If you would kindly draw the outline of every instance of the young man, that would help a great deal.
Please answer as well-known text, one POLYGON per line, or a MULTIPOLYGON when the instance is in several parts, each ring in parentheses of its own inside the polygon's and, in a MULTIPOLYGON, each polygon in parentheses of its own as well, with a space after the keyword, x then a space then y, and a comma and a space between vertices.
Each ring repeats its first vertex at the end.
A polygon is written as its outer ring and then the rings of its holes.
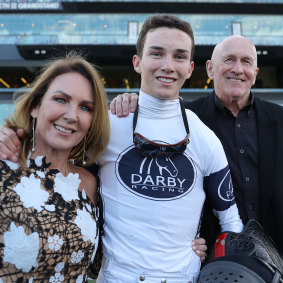
POLYGON ((228 166, 221 144, 214 134, 189 110, 183 117, 178 98, 181 86, 191 75, 194 65, 192 60, 194 45, 193 33, 189 24, 171 16, 165 15, 156 15, 145 20, 137 45, 137 54, 133 59, 134 68, 141 76, 141 88, 139 106, 135 119, 132 115, 123 120, 111 115, 111 138, 107 149, 100 159, 101 192, 104 203, 105 235, 103 241, 105 258, 99 282, 167 282, 195 282, 201 262, 191 250, 190 241, 196 237, 201 216, 202 207, 206 194, 220 218, 223 230, 242 231, 242 225, 235 205, 228 166), (189 130, 189 143, 186 142, 189 130), (189 129, 185 128, 188 120, 189 129), (168 151, 167 156, 161 153, 168 151), (136 145, 133 144, 133 135, 136 145))
POLYGON ((186 79, 191 76, 194 65, 192 59, 194 47, 193 31, 188 23, 170 15, 154 15, 146 20, 141 30, 137 44, 137 54, 133 59, 134 68, 141 76, 141 88, 138 112, 124 119, 120 119, 113 115, 110 116, 111 128, 111 137, 107 149, 99 159, 101 184, 100 190, 103 202, 105 222, 103 244, 104 259, 98 281, 99 283, 166 282, 179 283, 196 282, 200 266, 200 259, 192 250, 191 242, 198 236, 203 204, 206 197, 210 200, 216 214, 220 220, 222 230, 238 232, 242 231, 243 226, 239 216, 233 193, 228 165, 221 143, 212 131, 207 128, 193 112, 184 109, 182 102, 178 99, 179 91, 186 79))
MULTIPOLYGON (((283 207, 280 203, 283 197, 283 181, 281 177, 283 170, 283 108, 278 105, 264 101, 252 95, 251 88, 255 82, 258 71, 256 48, 250 40, 241 36, 230 36, 215 46, 211 59, 206 63, 208 77, 214 81, 214 94, 186 103, 186 107, 194 111, 207 126, 212 129, 222 142, 230 168, 236 200, 241 218, 245 224, 250 219, 255 219, 259 221, 265 230, 273 239, 281 254, 283 254, 283 228, 280 224, 283 216, 283 207)), ((128 115, 130 99, 133 112, 137 101, 137 95, 127 95, 117 97, 111 104, 112 112, 120 116, 128 115)), ((207 241, 209 246, 213 243, 210 239, 213 231, 218 231, 217 225, 209 207, 205 205, 203 230, 201 234, 207 241)))

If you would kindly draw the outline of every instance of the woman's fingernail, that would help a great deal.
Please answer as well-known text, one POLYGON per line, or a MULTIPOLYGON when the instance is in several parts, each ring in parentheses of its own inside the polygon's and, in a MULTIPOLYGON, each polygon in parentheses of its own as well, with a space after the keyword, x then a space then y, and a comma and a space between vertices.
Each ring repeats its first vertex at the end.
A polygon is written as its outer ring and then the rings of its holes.
POLYGON ((17 161, 17 157, 15 156, 13 156, 12 159, 13 162, 16 162, 17 161))

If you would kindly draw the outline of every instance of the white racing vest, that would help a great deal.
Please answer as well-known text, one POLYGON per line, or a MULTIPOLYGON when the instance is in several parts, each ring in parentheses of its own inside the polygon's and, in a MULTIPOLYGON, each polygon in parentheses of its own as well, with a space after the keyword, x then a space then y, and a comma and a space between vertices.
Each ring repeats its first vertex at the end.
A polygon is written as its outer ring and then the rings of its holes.
MULTIPOLYGON (((228 165, 221 143, 212 131, 205 126, 193 112, 186 110, 190 131, 190 141, 184 153, 168 158, 162 156, 152 159, 144 157, 138 153, 133 144, 133 113, 125 118, 118 118, 110 113, 111 129, 111 137, 107 149, 99 159, 101 184, 101 193, 104 207, 105 235, 103 239, 104 256, 133 272, 164 276, 185 276, 199 271, 200 265, 200 258, 192 251, 191 242, 197 235, 203 206, 206 196, 210 199, 216 213, 219 217, 222 230, 238 232, 242 231, 243 226, 239 217, 233 194, 228 165)), ((178 100, 160 100, 140 92, 139 103, 139 110, 136 131, 148 139, 161 143, 173 144, 185 139, 186 133, 178 100)))

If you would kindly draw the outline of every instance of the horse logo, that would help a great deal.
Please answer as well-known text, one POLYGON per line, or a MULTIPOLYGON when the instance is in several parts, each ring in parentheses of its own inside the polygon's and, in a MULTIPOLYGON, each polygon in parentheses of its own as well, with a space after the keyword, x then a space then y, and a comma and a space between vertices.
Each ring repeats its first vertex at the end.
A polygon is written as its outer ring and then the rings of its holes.
POLYGON ((230 176, 230 171, 227 171, 227 172, 220 183, 218 187, 218 194, 220 198, 221 199, 225 201, 230 201, 234 199, 233 187, 232 182, 230 176), (226 187, 230 188, 229 189, 222 192, 223 185, 225 185, 225 181, 226 182, 230 183, 228 184, 229 185, 224 187, 226 187))
MULTIPOLYGON (((170 176, 175 177, 178 175, 178 170, 170 158, 163 155, 162 155, 157 158, 152 158, 149 163, 146 170, 147 174, 150 174, 150 172, 153 167, 153 166, 157 166, 159 171, 160 175, 163 175, 163 171, 166 171, 170 176)), ((144 169, 144 166, 148 158, 145 157, 141 164, 139 172, 141 175, 144 169)))
POLYGON ((133 193, 142 197, 154 200, 171 200, 182 197, 191 191, 194 186, 196 178, 196 171, 195 166, 190 157, 183 153, 176 156, 168 157, 163 155, 153 158, 142 157, 137 151, 134 146, 131 146, 121 153, 116 161, 116 176, 124 188, 133 193))

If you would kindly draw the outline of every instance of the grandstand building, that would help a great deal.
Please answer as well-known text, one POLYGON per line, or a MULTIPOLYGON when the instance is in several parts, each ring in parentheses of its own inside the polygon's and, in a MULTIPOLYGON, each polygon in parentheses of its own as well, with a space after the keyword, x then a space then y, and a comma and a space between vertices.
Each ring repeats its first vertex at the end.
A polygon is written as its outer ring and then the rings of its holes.
POLYGON ((194 30, 196 46, 194 59, 195 63, 195 69, 191 78, 183 87, 184 93, 194 92, 198 95, 213 87, 206 74, 205 67, 205 61, 210 58, 214 45, 226 37, 233 34, 246 36, 252 40, 258 49, 258 62, 260 70, 255 88, 273 100, 283 98, 283 0, 186 0, 172 1, 160 0, 150 1, 108 0, 94 1, 66 0, 62 1, 54 0, 0 0, 0 104, 10 103, 12 89, 28 85, 32 81, 40 67, 50 58, 63 54, 72 49, 81 50, 89 60, 101 67, 104 83, 108 93, 136 89, 139 85, 139 77, 134 71, 132 65, 132 57, 135 52, 135 45, 139 31, 146 17, 154 13, 169 13, 177 15, 191 24, 194 30))

